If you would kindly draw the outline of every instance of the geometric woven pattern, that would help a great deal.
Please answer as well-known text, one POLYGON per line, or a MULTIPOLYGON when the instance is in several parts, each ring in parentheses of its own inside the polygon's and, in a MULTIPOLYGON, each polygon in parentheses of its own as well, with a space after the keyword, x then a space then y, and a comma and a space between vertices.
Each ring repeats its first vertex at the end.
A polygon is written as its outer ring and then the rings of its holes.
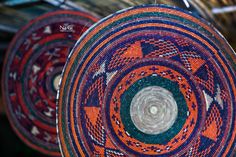
POLYGON ((56 130, 56 94, 61 73, 67 57, 74 44, 84 31, 88 29, 97 19, 87 13, 72 11, 57 11, 46 14, 35 19, 19 31, 11 43, 6 56, 3 74, 3 94, 7 109, 8 117, 14 130, 25 143, 35 149, 49 155, 58 156, 60 155, 56 130))
POLYGON ((229 61, 235 59, 235 54, 228 44, 215 28, 199 17, 183 10, 164 5, 143 5, 120 11, 102 20, 95 25, 80 38, 68 59, 63 74, 58 101, 58 128, 61 148, 64 156, 158 156, 166 157, 173 156, 181 156, 185 157, 194 156, 208 157, 213 156, 231 156, 235 146, 236 124, 236 77, 233 69, 234 63, 229 61))

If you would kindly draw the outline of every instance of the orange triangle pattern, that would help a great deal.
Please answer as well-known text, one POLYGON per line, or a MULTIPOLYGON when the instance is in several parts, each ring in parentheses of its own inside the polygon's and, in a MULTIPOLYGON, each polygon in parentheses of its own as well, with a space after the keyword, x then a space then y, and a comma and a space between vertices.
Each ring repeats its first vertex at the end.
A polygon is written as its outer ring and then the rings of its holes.
POLYGON ((88 117, 91 123, 95 126, 100 112, 100 108, 98 107, 84 107, 84 109, 86 113, 86 114, 88 117))
POLYGON ((105 148, 103 147, 98 146, 94 144, 94 146, 96 154, 98 154, 102 156, 105 154, 105 148))
POLYGON ((106 141, 105 147, 108 148, 113 149, 117 149, 112 142, 110 138, 107 138, 106 141))
POLYGON ((193 74, 194 73, 205 63, 205 61, 201 59, 194 58, 192 59, 193 58, 188 58, 188 62, 190 63, 193 74))
POLYGON ((214 119, 208 127, 207 127, 205 131, 203 131, 202 135, 215 141, 217 141, 217 125, 215 120, 214 119))
POLYGON ((140 41, 137 41, 129 47, 121 56, 125 58, 142 58, 143 56, 141 45, 140 41))

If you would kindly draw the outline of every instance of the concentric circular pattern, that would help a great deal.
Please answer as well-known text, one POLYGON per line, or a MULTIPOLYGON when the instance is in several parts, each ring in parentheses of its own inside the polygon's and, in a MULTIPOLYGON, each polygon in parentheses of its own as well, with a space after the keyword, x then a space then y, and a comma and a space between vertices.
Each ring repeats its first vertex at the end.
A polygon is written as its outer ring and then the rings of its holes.
POLYGON ((209 24, 197 16, 179 9, 163 5, 144 5, 120 11, 104 19, 91 28, 78 41, 69 58, 64 69, 59 93, 58 124, 62 153, 66 156, 158 156, 166 157, 173 156, 230 156, 235 146, 235 133, 236 81, 235 72, 232 65, 227 59, 229 55, 235 58, 235 54, 223 37, 209 24))
POLYGON ((60 154, 57 138, 56 127, 56 94, 62 70, 69 52, 73 47, 75 43, 84 31, 87 30, 97 19, 86 13, 71 11, 56 11, 44 15, 32 21, 22 29, 19 32, 13 40, 8 50, 5 61, 2 85, 5 102, 7 105, 8 119, 9 117, 12 126, 20 138, 27 144, 35 149, 47 154, 59 156, 60 154))
POLYGON ((174 123, 177 116, 177 105, 172 95, 169 91, 164 88, 157 86, 151 86, 143 89, 136 94, 133 98, 131 102, 130 113, 131 118, 135 126, 140 130, 145 133, 152 134, 158 134, 167 131, 173 124, 174 123))
POLYGON ((170 61, 166 60, 153 60, 138 62, 133 66, 131 64, 128 68, 125 68, 125 72, 119 73, 114 77, 108 86, 105 97, 104 115, 106 115, 104 120, 105 124, 105 129, 114 142, 121 146, 119 149, 123 149, 133 155, 140 155, 144 154, 151 155, 156 155, 167 154, 172 150, 178 148, 180 151, 185 148, 180 146, 184 143, 191 142, 193 137, 190 137, 193 133, 198 134, 199 130, 202 126, 202 122, 204 118, 205 107, 204 100, 202 100, 201 92, 196 88, 196 84, 193 79, 192 75, 177 65, 173 65, 170 61), (130 145, 129 142, 138 143, 143 146, 139 148, 135 145, 130 145), (169 142, 168 148, 162 144, 169 142), (192 104, 200 104, 199 107, 192 106, 192 104), (155 114, 149 114, 152 108, 155 114), (176 143, 175 139, 181 139, 176 143), (192 125, 191 121, 197 122, 192 125), (190 113, 191 110, 195 110, 195 112, 190 113), (157 114, 158 109, 161 113, 157 114), (150 146, 154 148, 149 150, 150 146), (168 71, 168 75, 164 73, 168 71), (109 126, 113 126, 111 130, 109 126), (140 154, 135 153, 140 151, 140 154), (149 151, 145 152, 144 149, 149 151), (127 145, 123 148, 121 147, 127 145))

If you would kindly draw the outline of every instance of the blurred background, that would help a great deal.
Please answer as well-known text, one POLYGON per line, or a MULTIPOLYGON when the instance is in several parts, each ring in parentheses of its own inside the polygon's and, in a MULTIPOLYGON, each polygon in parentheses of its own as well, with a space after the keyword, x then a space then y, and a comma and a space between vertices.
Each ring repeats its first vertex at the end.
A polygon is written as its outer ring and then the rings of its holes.
MULTIPOLYGON (((80 10, 89 12, 101 18, 113 13, 121 9, 142 4, 167 4, 177 6, 195 13, 206 19, 218 28, 218 29, 226 38, 235 51, 236 49, 236 0, 0 0, 0 65, 2 70, 4 57, 9 44, 17 31, 32 19, 48 12, 64 9, 71 10, 80 10)), ((1 141, 0 148, 1 156, 18 157, 41 157, 45 156, 27 147, 14 133, 10 127, 9 123, 5 114, 3 101, 0 92, 0 137, 1 141)))

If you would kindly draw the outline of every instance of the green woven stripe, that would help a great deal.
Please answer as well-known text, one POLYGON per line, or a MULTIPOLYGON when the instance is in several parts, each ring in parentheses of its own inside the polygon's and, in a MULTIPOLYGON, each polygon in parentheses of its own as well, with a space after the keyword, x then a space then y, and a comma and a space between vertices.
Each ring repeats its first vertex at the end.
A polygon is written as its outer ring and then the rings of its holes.
POLYGON ((135 138, 143 142, 150 144, 165 144, 171 140, 175 135, 179 133, 186 121, 188 108, 184 97, 179 88, 178 84, 173 82, 168 79, 156 76, 149 76, 135 82, 132 86, 129 87, 127 91, 125 91, 121 97, 121 107, 120 111, 122 122, 125 126, 125 130, 129 133, 131 137, 135 138), (150 86, 159 86, 168 90, 172 93, 175 100, 178 106, 178 115, 176 120, 172 127, 170 129, 163 133, 155 135, 152 135, 146 134, 138 130, 133 123, 131 118, 130 111, 131 102, 133 98, 138 92, 144 88, 150 86))

